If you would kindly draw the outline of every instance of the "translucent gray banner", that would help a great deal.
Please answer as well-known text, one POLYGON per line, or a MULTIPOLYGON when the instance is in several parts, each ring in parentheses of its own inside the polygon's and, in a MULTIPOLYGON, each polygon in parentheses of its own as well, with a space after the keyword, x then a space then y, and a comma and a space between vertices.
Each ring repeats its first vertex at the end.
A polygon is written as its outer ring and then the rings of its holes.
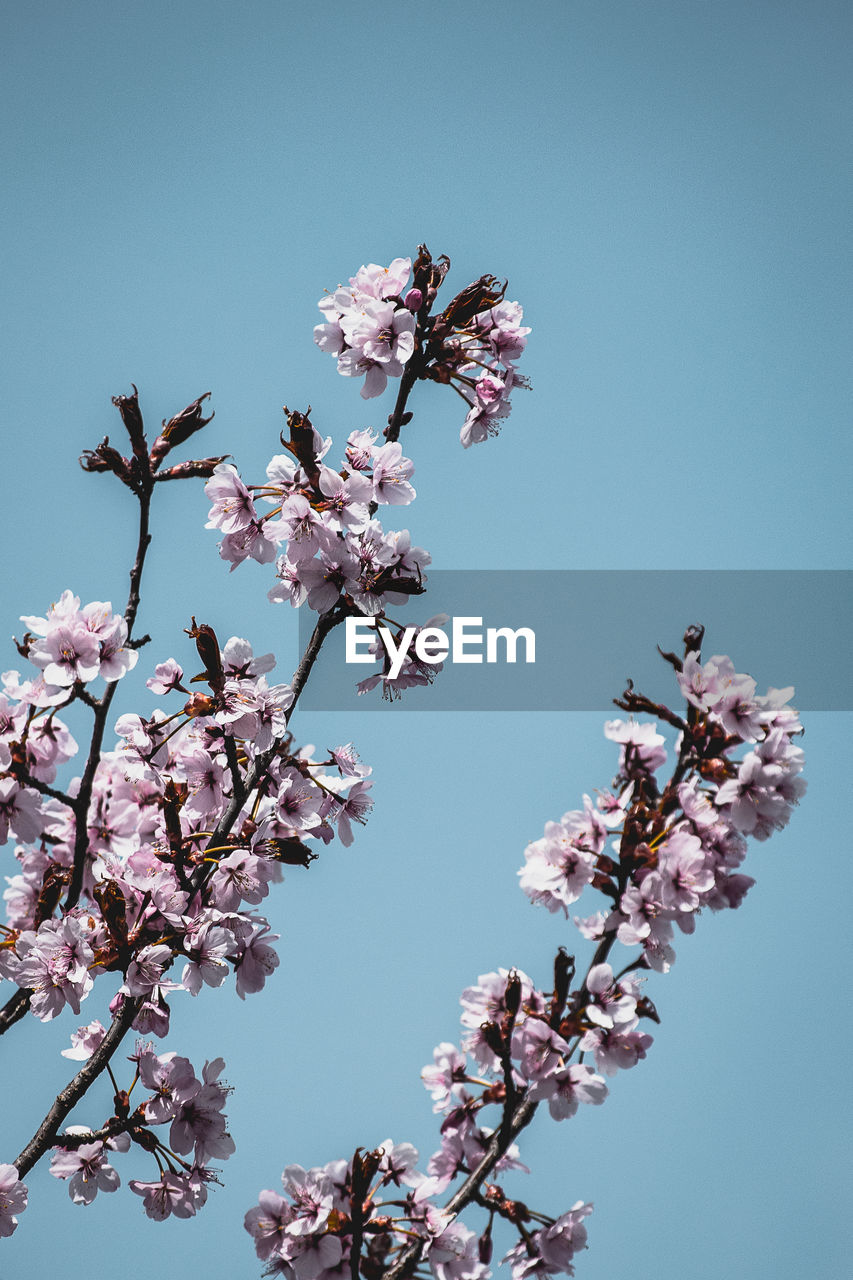
MULTIPOLYGON (((439 612, 450 616, 443 626, 452 644, 453 619, 481 619, 481 625, 467 624, 468 635, 483 634, 482 644, 470 639, 464 653, 483 655, 480 663, 446 661, 431 687, 408 688, 393 703, 382 698, 379 687, 359 697, 355 685, 380 667, 346 662, 345 628, 341 625, 328 638, 300 702, 305 710, 416 711, 605 711, 631 677, 636 687, 656 699, 672 701, 675 696, 671 669, 660 659, 655 646, 681 653, 683 632, 690 623, 706 626, 703 655, 729 654, 737 670, 754 676, 762 693, 768 686, 796 688, 795 705, 802 710, 853 710, 853 666, 849 654, 853 629, 853 571, 818 570, 722 571, 436 571, 430 572, 426 594, 387 611, 396 623, 417 628, 439 612), (527 628, 535 634, 535 662, 525 662, 526 641, 519 639, 515 664, 505 661, 505 640, 494 640, 495 662, 487 662, 487 629, 527 628)), ((304 605, 300 611, 300 643, 304 649, 317 618, 304 605)))

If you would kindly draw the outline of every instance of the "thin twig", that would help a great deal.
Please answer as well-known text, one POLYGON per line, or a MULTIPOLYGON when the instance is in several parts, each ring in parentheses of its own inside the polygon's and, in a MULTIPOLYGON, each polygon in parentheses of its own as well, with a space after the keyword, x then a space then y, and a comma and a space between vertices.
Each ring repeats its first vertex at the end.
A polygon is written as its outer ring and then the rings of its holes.
MULTIPOLYGON (((77 904, 82 891, 88 848, 88 815, 107 719, 118 681, 108 682, 104 695, 94 703, 95 715, 89 752, 78 793, 73 803, 75 818, 75 837, 72 874, 64 909, 68 911, 77 904)), ((130 573, 130 587, 127 606, 124 615, 130 637, 140 603, 140 587, 146 553, 151 541, 149 524, 152 483, 149 477, 134 488, 139 501, 139 529, 136 557, 130 573)))

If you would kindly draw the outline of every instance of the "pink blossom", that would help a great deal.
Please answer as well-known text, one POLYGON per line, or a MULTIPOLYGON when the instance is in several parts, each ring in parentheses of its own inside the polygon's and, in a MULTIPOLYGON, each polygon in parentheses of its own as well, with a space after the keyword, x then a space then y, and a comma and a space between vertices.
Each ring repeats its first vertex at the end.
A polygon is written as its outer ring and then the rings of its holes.
POLYGON ((31 648, 28 656, 35 665, 43 669, 45 680, 52 685, 68 686, 80 681, 85 683, 97 676, 100 663, 100 646, 97 638, 78 622, 61 625, 51 629, 41 642, 31 648))
POLYGON ((286 535, 287 545, 287 556, 292 561, 301 561, 312 558, 321 546, 321 531, 326 527, 320 515, 314 510, 305 496, 301 494, 292 494, 283 504, 281 514, 281 523, 286 535))
POLYGON ((281 1245, 285 1228, 292 1219, 293 1211, 289 1203, 285 1198, 270 1190, 265 1190, 260 1193, 258 1206, 248 1211, 244 1219, 244 1229, 254 1237, 256 1255, 264 1260, 270 1257, 281 1245))
POLYGON ((337 766, 341 774, 346 777, 361 778, 368 776, 372 771, 371 767, 361 763, 358 755, 351 742, 330 750, 330 754, 332 759, 337 766))
POLYGON ((414 501, 416 493, 409 481, 414 471, 413 461, 402 456, 402 446, 397 442, 390 442, 374 451, 373 462, 373 497, 376 502, 382 504, 404 505, 414 501))
POLYGON ((105 1034, 106 1030, 99 1020, 95 1020, 71 1033, 71 1047, 60 1051, 62 1055, 72 1060, 81 1061, 87 1060, 99 1045, 105 1034))
POLYGON ((235 1150, 234 1141, 226 1130, 226 1119, 222 1112, 230 1089, 218 1083, 218 1078, 224 1068, 224 1061, 218 1058, 203 1067, 201 1088, 178 1104, 170 1129, 170 1144, 172 1149, 181 1154, 187 1154, 194 1150, 196 1164, 203 1165, 214 1159, 227 1159, 235 1150))
POLYGON ((351 847, 353 840, 352 820, 364 824, 367 820, 367 816, 373 807, 373 798, 367 794, 373 785, 371 781, 359 780, 351 788, 345 798, 338 799, 332 816, 337 825, 339 836, 344 847, 351 847))
POLYGON ((416 1170, 418 1151, 411 1143, 395 1143, 390 1138, 377 1145, 376 1149, 381 1155, 378 1171, 384 1181, 397 1186, 405 1185, 416 1188, 423 1180, 423 1175, 416 1170))
POLYGON ((285 535, 284 531, 269 521, 262 523, 256 519, 247 525, 232 533, 226 534, 219 545, 219 553, 221 558, 231 563, 231 571, 250 557, 262 564, 270 563, 275 559, 277 542, 282 541, 285 535))
POLYGON ((570 1262, 575 1253, 587 1247, 587 1232, 582 1220, 592 1212, 593 1206, 579 1201, 571 1209, 552 1224, 539 1232, 539 1247, 546 1264, 561 1271, 570 1273, 570 1262))
POLYGON ((170 658, 165 662, 155 666, 155 675, 146 681, 147 687, 156 694, 163 695, 174 689, 180 688, 184 673, 182 668, 175 660, 170 658))
POLYGON ((600 1027, 595 1027, 585 1033, 581 1041, 582 1052, 593 1052, 597 1069, 608 1075, 614 1075, 617 1071, 631 1068, 646 1056, 646 1052, 652 1042, 652 1037, 648 1034, 635 1031, 624 1032, 616 1029, 610 1030, 600 1027))
POLYGON ((488 1273, 488 1267, 480 1261, 475 1233, 458 1221, 453 1221, 428 1243, 426 1256, 431 1269, 437 1280, 484 1280, 488 1273))
POLYGON ((426 1065, 421 1072, 421 1077, 425 1086, 430 1092, 434 1102, 433 1112, 442 1112, 459 1099, 464 1090, 464 1082, 467 1078, 466 1057, 450 1042, 441 1042, 434 1051, 434 1065, 426 1065))
POLYGON ((616 984, 610 964, 601 963, 591 968, 587 977, 586 987, 593 998, 586 1006, 586 1016, 598 1026, 608 1029, 617 1026, 624 1030, 626 1026, 636 1025, 636 999, 629 989, 628 979, 616 984))
POLYGON ((156 1221, 163 1221, 171 1215, 184 1219, 194 1216, 196 1212, 196 1198, 189 1175, 165 1172, 158 1182, 144 1182, 132 1179, 128 1184, 132 1191, 143 1198, 143 1203, 147 1216, 156 1221))
POLYGON ((246 679, 264 675, 276 666, 274 654, 268 653, 255 657, 252 646, 249 641, 232 635, 226 643, 221 653, 223 669, 225 676, 234 679, 246 679))
POLYGON ((107 682, 118 680, 135 667, 139 656, 136 650, 127 646, 128 630, 127 624, 123 617, 115 617, 108 630, 99 633, 99 674, 107 682))
POLYGON ((546 1022, 533 1018, 527 1018, 513 1029, 512 1044, 512 1058, 519 1061, 522 1074, 529 1087, 530 1096, 536 1100, 551 1096, 553 1089, 550 1082, 552 1077, 561 1070, 570 1054, 569 1045, 546 1022))
POLYGON ((20 786, 12 777, 0 778, 0 844, 7 842, 10 830, 19 839, 25 842, 30 842, 37 839, 43 828, 42 810, 40 797, 34 790, 20 786))
POLYGON ((622 748, 620 755, 620 773, 627 777, 634 777, 638 771, 642 773, 653 773, 666 763, 665 739, 657 730, 656 724, 652 722, 612 720, 605 723, 604 732, 607 738, 620 744, 622 748))
POLYGON ((267 923, 253 925, 251 935, 241 943, 241 953, 236 965, 236 990, 239 997, 244 1000, 246 994, 256 993, 262 989, 267 979, 278 966, 280 962, 278 955, 270 944, 278 939, 279 935, 271 933, 267 923))
POLYGON ((246 850, 238 850, 220 860, 210 882, 211 899, 219 910, 230 911, 238 907, 242 900, 256 905, 269 893, 268 882, 275 877, 275 867, 266 860, 250 853, 246 850))
POLYGON ((390 298, 401 295, 411 273, 411 259, 407 257, 396 257, 387 268, 373 263, 361 267, 349 281, 354 292, 378 299, 390 298))
POLYGON ((324 522, 328 528, 338 531, 347 530, 354 533, 362 532, 370 519, 368 506, 373 496, 373 489, 369 479, 358 473, 353 473, 346 479, 328 467, 322 467, 320 471, 319 486, 326 499, 324 506, 324 522))
POLYGON ((28 1189, 19 1178, 17 1168, 10 1164, 0 1164, 0 1237, 8 1237, 14 1232, 18 1224, 17 1215, 27 1208, 28 1189))
POLYGON ((147 996, 153 988, 161 984, 164 970, 172 960, 172 948, 166 944, 148 945, 141 949, 128 967, 124 989, 132 996, 147 996))
POLYGON ((235 467, 227 463, 220 463, 215 468, 212 476, 205 485, 205 493, 213 503, 206 527, 219 529, 226 535, 233 534, 246 529, 255 521, 257 515, 251 494, 241 479, 235 467))
POLYGON ((375 432, 368 430, 356 430, 351 432, 347 440, 346 453, 346 467, 352 471, 367 471, 371 469, 373 457, 377 451, 374 447, 377 437, 375 432))
POLYGON ((230 970, 225 957, 236 950, 236 940, 230 930, 207 920, 198 927, 188 932, 185 938, 185 945, 190 958, 183 970, 181 977, 181 985, 193 995, 197 995, 203 984, 218 988, 225 980, 230 970))
POLYGON ((174 1119, 182 1105, 197 1094, 201 1086, 188 1059, 178 1056, 173 1050, 157 1056, 149 1044, 139 1044, 133 1056, 138 1065, 139 1077, 143 1086, 154 1092, 145 1102, 146 1119, 152 1124, 158 1125, 174 1119))
POLYGON ((576 1113, 579 1103, 599 1105, 605 1100, 608 1091, 605 1082, 585 1064, 571 1064, 560 1068, 548 1078, 542 1090, 542 1096, 547 1098, 551 1116, 557 1121, 572 1117, 576 1113))
POLYGON ((79 1013, 81 1002, 92 988, 93 979, 89 971, 95 957, 88 939, 88 932, 78 917, 68 915, 61 921, 48 920, 43 923, 37 933, 23 934, 18 941, 18 951, 23 957, 14 977, 20 987, 32 989, 30 1008, 34 1015, 44 1022, 56 1017, 68 1002, 75 1014, 79 1013))
POLYGON ((325 1226, 333 1207, 333 1192, 331 1180, 321 1168, 307 1170, 295 1164, 286 1167, 282 1176, 283 1187, 295 1205, 295 1216, 285 1229, 289 1236, 301 1237, 313 1234, 325 1226))
MULTIPOLYGON (((115 1192, 121 1184, 118 1174, 107 1161, 107 1147, 125 1152, 130 1146, 130 1139, 125 1133, 107 1143, 101 1140, 83 1144, 70 1149, 59 1148, 52 1157, 50 1171, 53 1176, 69 1182, 68 1190, 73 1203, 88 1205, 95 1199, 98 1191, 115 1192)), ((66 1132, 73 1133, 84 1132, 75 1125, 66 1132)))
MULTIPOLYGON (((506 993, 510 971, 501 970, 479 976, 477 984, 463 991, 460 999, 463 1009, 461 1020, 463 1027, 470 1029, 471 1033, 463 1043, 463 1047, 472 1053, 478 1063, 486 1069, 493 1069, 497 1064, 496 1056, 483 1037, 481 1028, 484 1023, 489 1022, 500 1024, 507 1010, 506 993)), ((521 984, 521 1006, 533 1013, 541 1012, 544 1007, 544 1000, 527 975, 518 970, 512 970, 513 974, 521 984)))
POLYGON ((665 907, 679 911, 695 911, 699 906, 702 895, 714 886, 713 868, 708 864, 700 838, 680 828, 669 834, 660 848, 658 862, 662 903, 665 907))

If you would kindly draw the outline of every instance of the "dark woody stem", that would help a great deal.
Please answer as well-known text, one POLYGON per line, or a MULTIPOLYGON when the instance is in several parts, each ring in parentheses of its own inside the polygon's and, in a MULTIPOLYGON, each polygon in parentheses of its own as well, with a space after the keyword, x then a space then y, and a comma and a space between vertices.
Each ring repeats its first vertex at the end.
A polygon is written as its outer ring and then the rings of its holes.
MULTIPOLYGON (((319 656, 325 639, 348 615, 350 610, 341 602, 325 614, 320 615, 292 680, 293 700, 286 713, 285 722, 289 723, 301 693, 319 656)), ((208 849, 217 848, 231 831, 247 797, 263 782, 268 767, 275 753, 275 744, 269 750, 258 755, 242 780, 242 787, 235 786, 229 803, 209 841, 208 849)), ((418 349, 405 367, 394 410, 389 419, 385 434, 389 442, 398 440, 406 409, 408 399, 420 373, 421 356, 418 349)), ((377 504, 371 504, 371 512, 375 511, 377 504)))
POLYGON ((393 412, 389 417, 388 424, 384 432, 384 436, 389 443, 398 441, 406 410, 407 400, 422 371, 423 361, 421 351, 417 349, 405 366, 393 412))
MULTIPOLYGON (((89 753, 78 793, 73 805, 76 820, 73 869, 65 907, 66 912, 76 905, 81 893, 88 849, 88 815, 96 772, 100 761, 101 749, 108 716, 118 683, 117 679, 108 683, 103 695, 95 704, 94 721, 89 753)), ((139 503, 139 527, 136 558, 130 573, 130 591, 124 616, 130 638, 140 603, 140 588, 146 553, 151 541, 149 529, 150 506, 153 483, 149 474, 135 488, 139 503)))
MULTIPOLYGON (((205 849, 218 848, 230 832, 247 798, 263 781, 276 749, 275 742, 271 748, 255 757, 251 767, 242 780, 242 786, 239 790, 235 787, 234 792, 205 849)), ((348 610, 343 605, 339 605, 319 617, 292 680, 293 700, 286 713, 285 719, 288 724, 301 694, 320 653, 325 639, 331 632, 347 615, 348 610)))
MULTIPOLYGON (((75 814, 75 835, 72 874, 64 909, 68 911, 78 902, 82 889, 88 846, 88 813, 105 730, 111 706, 119 681, 108 682, 102 698, 91 701, 94 712, 94 720, 88 756, 77 796, 64 798, 75 814)), ((146 553, 151 541, 149 525, 152 483, 148 477, 134 487, 139 503, 139 525, 136 555, 130 574, 130 587, 127 605, 124 616, 128 629, 129 641, 140 604, 140 588, 146 553)), ((31 992, 19 989, 0 1010, 0 1036, 27 1013, 31 992)), ((56 793, 56 798, 62 798, 60 793, 56 793)))
POLYGON ((77 1134, 62 1134, 61 1147, 66 1150, 76 1150, 81 1146, 100 1141, 104 1142, 121 1134, 139 1128, 139 1121, 128 1117, 120 1118, 112 1117, 103 1127, 95 1131, 88 1131, 77 1134))
POLYGON ((72 1109, 84 1096, 93 1082, 105 1071, 110 1060, 118 1048, 137 1014, 142 999, 126 999, 121 1008, 117 1013, 100 1044, 78 1073, 58 1095, 36 1133, 14 1162, 19 1177, 23 1178, 43 1155, 54 1145, 61 1125, 72 1109))
POLYGON ((0 1009, 0 1036, 25 1015, 29 1007, 31 992, 25 989, 19 989, 0 1009))
POLYGON ((424 346, 430 325, 429 316, 431 302, 425 302, 418 313, 415 335, 415 348, 411 357, 404 368, 394 409, 388 420, 388 425, 384 432, 385 439, 390 443, 399 441, 400 431, 406 417, 406 407, 409 396, 416 382, 424 373, 428 361, 424 346))

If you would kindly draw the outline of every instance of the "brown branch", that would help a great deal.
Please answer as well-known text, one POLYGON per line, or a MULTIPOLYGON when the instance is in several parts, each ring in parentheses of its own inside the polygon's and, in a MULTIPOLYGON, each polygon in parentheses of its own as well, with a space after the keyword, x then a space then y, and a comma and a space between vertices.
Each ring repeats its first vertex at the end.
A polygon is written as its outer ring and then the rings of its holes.
POLYGON ((236 747, 233 736, 226 734, 223 739, 226 758, 232 782, 232 797, 242 805, 246 797, 245 785, 240 770, 236 747))
POLYGON ((18 989, 15 994, 0 1009, 0 1035, 20 1020, 28 1011, 32 992, 27 989, 18 989))
POLYGON ((73 798, 63 791, 53 787, 33 777, 29 770, 24 767, 14 769, 16 778, 23 786, 28 787, 44 795, 55 799, 73 811, 75 802, 73 798))
MULTIPOLYGON (((480 1162, 444 1207, 446 1212, 457 1214, 476 1198, 483 1183, 514 1140, 531 1121, 539 1105, 524 1096, 509 1113, 509 1117, 492 1136, 480 1162)), ((382 1280, 401 1280, 413 1272, 428 1241, 424 1238, 407 1245, 392 1265, 382 1273, 382 1280)))
MULTIPOLYGON (((301 694, 319 655, 326 637, 348 615, 345 606, 340 605, 320 616, 292 679, 293 699, 284 719, 288 724, 301 694)), ((242 796, 236 788, 208 843, 209 848, 216 848, 230 832, 247 796, 263 781, 267 768, 278 746, 275 741, 268 750, 257 755, 242 781, 242 796)))
MULTIPOLYGON (((72 874, 64 910, 69 911, 78 901, 82 890, 88 847, 88 816, 97 769, 100 762, 102 743, 110 708, 119 681, 108 682, 104 695, 94 703, 95 715, 88 757, 78 793, 73 802, 75 817, 75 836, 72 874)), ((140 587, 146 554, 151 541, 149 526, 152 484, 150 474, 133 487, 139 502, 139 527, 136 557, 130 573, 130 589, 124 616, 130 638, 140 603, 140 587)))
POLYGON ((36 1163, 56 1142, 60 1126, 76 1104, 81 1100, 91 1085, 105 1069, 130 1028, 141 1004, 141 999, 126 999, 118 1012, 100 1044, 78 1073, 58 1095, 36 1133, 14 1162, 20 1177, 24 1177, 36 1163))
POLYGON ((113 1116, 99 1130, 70 1134, 66 1133, 58 1135, 59 1141, 57 1145, 66 1150, 74 1150, 84 1145, 98 1141, 106 1141, 123 1133, 139 1130, 139 1115, 121 1117, 113 1116))
POLYGON ((406 404, 411 391, 423 370, 423 359, 419 347, 407 363, 403 373, 394 410, 389 417, 388 424, 383 434, 388 442, 398 442, 401 426, 411 419, 406 417, 406 404))

